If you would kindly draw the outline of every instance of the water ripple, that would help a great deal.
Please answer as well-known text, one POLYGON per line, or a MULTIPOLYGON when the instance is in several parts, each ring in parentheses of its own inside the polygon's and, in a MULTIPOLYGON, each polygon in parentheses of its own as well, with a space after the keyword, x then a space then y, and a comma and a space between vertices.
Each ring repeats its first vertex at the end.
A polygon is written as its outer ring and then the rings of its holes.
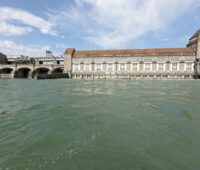
POLYGON ((198 169, 200 157, 200 118, 199 107, 200 96, 197 90, 200 86, 199 81, 151 81, 135 80, 131 81, 121 80, 96 80, 92 81, 72 80, 49 80, 45 81, 23 80, 1 80, 0 85, 1 93, 0 102, 0 170, 26 170, 81 169, 144 169, 182 169, 198 169))

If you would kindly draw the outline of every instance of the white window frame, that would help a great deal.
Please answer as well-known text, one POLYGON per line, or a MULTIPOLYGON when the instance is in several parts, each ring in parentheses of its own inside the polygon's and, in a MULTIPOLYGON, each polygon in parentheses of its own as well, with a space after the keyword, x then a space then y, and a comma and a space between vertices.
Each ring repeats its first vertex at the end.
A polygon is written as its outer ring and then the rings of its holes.
POLYGON ((157 65, 157 69, 155 70, 160 71, 165 71, 166 69, 166 63, 164 62, 158 62, 157 65), (159 64, 163 64, 163 70, 159 70, 159 64))
POLYGON ((65 62, 63 60, 59 62, 61 63, 59 64, 64 65, 65 62))
POLYGON ((152 71, 152 62, 145 62, 144 64, 144 68, 143 69, 145 72, 150 71, 152 71), (146 70, 145 67, 146 69, 145 65, 148 64, 150 64, 150 70, 146 70))
POLYGON ((174 71, 179 71, 179 67, 180 63, 178 62, 171 62, 170 66, 171 66, 170 70, 176 72, 174 71), (173 66, 171 65, 176 64, 177 64, 177 70, 173 70, 173 66))
POLYGON ((119 64, 119 71, 123 71, 122 72, 127 70, 127 64, 124 62, 120 63, 119 64), (125 69, 123 70, 121 70, 121 64, 124 64, 125 65, 125 69))
POLYGON ((107 63, 107 71, 109 72, 113 72, 114 71, 115 63, 107 63), (109 70, 109 65, 112 64, 112 70, 109 70))
POLYGON ((131 65, 131 71, 132 71, 135 72, 133 71, 138 72, 139 70, 139 62, 132 62, 131 65), (133 64, 137 64, 137 70, 133 70, 133 64))
POLYGON ((73 65, 73 71, 75 71, 76 73, 76 71, 80 71, 80 64, 74 64, 73 65), (77 69, 78 70, 75 69, 75 65, 78 66, 77 69))
POLYGON ((91 71, 91 63, 84 63, 84 71, 85 71, 91 71), (89 69, 87 70, 86 69, 86 65, 89 65, 89 69))
POLYGON ((53 65, 54 63, 54 61, 43 61, 43 65, 53 65))
POLYGON ((103 69, 103 63, 95 63, 95 71, 102 71, 103 69), (100 70, 97 70, 97 65, 100 65, 100 70))
POLYGON ((185 66, 184 70, 187 71, 194 71, 194 62, 185 62, 185 66), (192 64, 191 69, 192 70, 187 70, 187 64, 192 64))

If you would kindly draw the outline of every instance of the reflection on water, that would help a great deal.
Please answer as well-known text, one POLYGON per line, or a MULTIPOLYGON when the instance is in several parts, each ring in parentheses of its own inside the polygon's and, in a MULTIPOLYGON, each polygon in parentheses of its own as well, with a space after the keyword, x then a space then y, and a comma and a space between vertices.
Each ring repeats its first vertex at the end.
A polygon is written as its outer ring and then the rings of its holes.
POLYGON ((198 92, 200 85, 199 81, 148 81, 108 80, 93 81, 77 80, 49 80, 45 81, 23 80, 0 80, 0 170, 53 170, 58 169, 63 170, 68 169, 73 170, 98 170, 107 169, 112 170, 123 169, 160 170, 179 169, 183 170, 194 169, 199 169, 200 165, 200 120, 199 105, 200 95, 198 92))

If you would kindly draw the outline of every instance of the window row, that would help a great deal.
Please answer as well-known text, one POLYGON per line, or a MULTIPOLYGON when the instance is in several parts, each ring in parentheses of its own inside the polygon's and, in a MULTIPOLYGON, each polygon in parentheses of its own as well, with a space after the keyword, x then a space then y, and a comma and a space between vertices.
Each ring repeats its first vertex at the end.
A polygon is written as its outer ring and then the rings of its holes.
MULTIPOLYGON (((139 63, 131 63, 129 69, 131 71, 154 71, 152 70, 161 71, 165 71, 167 70, 166 65, 166 63, 158 63, 154 66, 154 70, 153 68, 153 64, 151 63, 144 63, 141 68, 139 63)), ((95 63, 94 71, 107 71, 111 72, 116 71, 115 64, 113 63, 108 63, 104 68, 103 64, 97 63, 96 65, 95 63)), ((73 71, 92 71, 92 65, 88 63, 89 64, 83 64, 83 68, 81 70, 80 64, 73 64, 73 71)), ((169 69, 172 71, 177 71, 181 70, 180 67, 180 63, 176 62, 170 64, 168 69, 169 69)), ((189 62, 184 64, 182 70, 189 71, 193 71, 194 64, 193 62, 189 62)), ((117 71, 127 71, 128 69, 127 64, 125 63, 119 63, 117 69, 117 71)))

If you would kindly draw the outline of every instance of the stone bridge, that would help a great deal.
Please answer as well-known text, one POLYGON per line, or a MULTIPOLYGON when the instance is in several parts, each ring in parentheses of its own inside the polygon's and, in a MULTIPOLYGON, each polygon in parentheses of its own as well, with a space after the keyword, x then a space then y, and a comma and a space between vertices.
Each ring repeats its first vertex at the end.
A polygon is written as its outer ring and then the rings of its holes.
POLYGON ((65 65, 57 64, 52 65, 46 64, 26 64, 0 64, 0 78, 34 78, 35 75, 39 75, 43 74, 47 75, 48 74, 63 74, 64 66, 65 65))

